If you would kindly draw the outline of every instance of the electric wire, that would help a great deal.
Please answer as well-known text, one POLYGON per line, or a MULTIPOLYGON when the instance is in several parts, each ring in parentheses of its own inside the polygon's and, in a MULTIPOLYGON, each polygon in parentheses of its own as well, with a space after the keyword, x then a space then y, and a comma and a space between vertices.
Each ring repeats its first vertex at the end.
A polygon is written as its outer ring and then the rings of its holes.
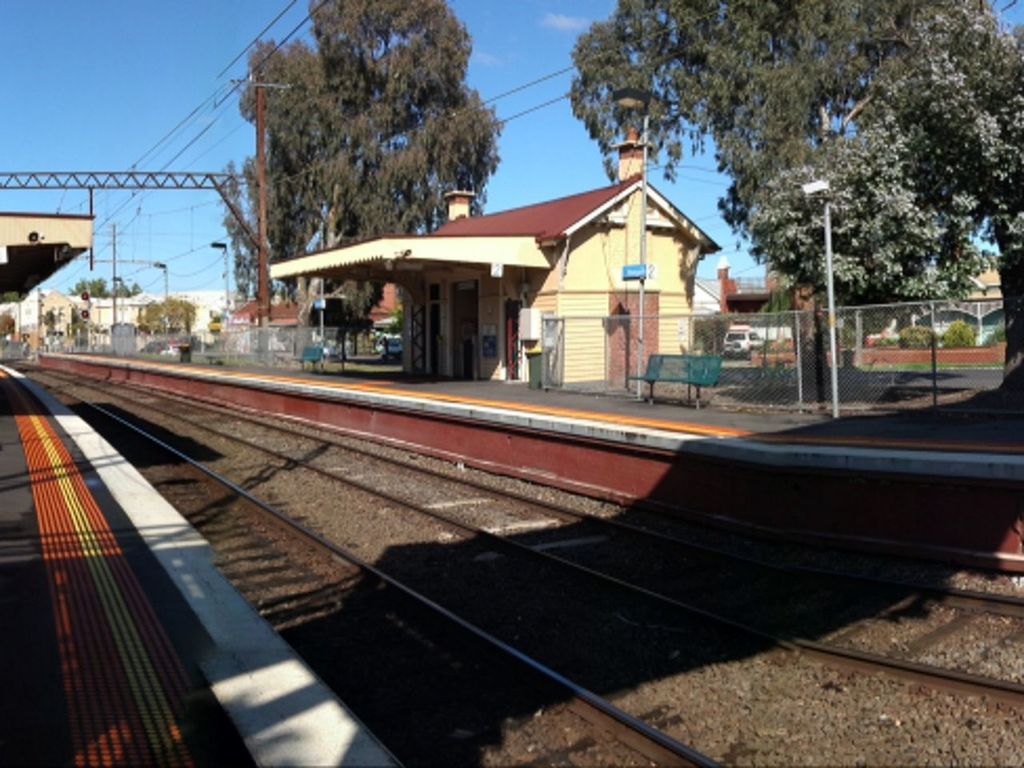
MULTIPOLYGON (((197 118, 198 113, 212 101, 215 109, 219 106, 219 113, 210 121, 161 167, 161 173, 206 135, 221 117, 227 106, 227 99, 238 90, 246 80, 232 81, 229 88, 225 85, 218 86, 212 95, 203 101, 132 165, 132 169, 166 142, 181 129, 197 118)), ((258 73, 269 60, 331 0, 322 0, 317 5, 258 61, 249 71, 258 73)), ((538 77, 502 92, 481 103, 490 104, 575 70, 574 64, 538 77)), ((503 127, 507 124, 570 98, 571 94, 567 93, 523 110, 505 118, 495 118, 496 125, 503 127)), ((260 37, 277 23, 294 5, 297 0, 291 0, 254 40, 247 45, 217 77, 222 75, 258 43, 260 37)), ((100 227, 112 220, 137 195, 144 195, 145 191, 134 191, 131 196, 104 218, 100 227)), ((282 179, 284 181, 297 179, 329 161, 323 160, 312 164, 303 170, 282 179)), ((242 123, 190 162, 195 162, 243 127, 242 123)), ((669 28, 639 39, 638 43, 652 40, 671 32, 669 28)), ((141 208, 125 227, 125 231, 138 219, 141 208)), ((660 58, 666 60, 674 56, 674 51, 660 58)), ((715 183, 696 179, 687 179, 700 183, 715 183)), ((716 173, 708 169, 698 169, 705 172, 716 173)), ((240 183, 246 183, 244 178, 239 178, 240 183)), ((661 167, 656 164, 650 167, 656 168, 661 167)), ((709 18, 717 14, 708 14, 709 18)))
POLYGON ((291 0, 278 14, 273 20, 266 25, 248 45, 244 48, 216 75, 217 80, 225 74, 251 49, 257 44, 260 40, 291 8, 295 6, 298 0, 291 0))

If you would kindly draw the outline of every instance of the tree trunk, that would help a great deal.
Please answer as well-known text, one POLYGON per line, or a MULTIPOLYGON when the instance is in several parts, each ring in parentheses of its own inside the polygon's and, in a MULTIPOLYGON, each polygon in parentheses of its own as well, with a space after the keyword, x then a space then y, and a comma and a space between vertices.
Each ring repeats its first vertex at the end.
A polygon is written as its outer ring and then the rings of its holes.
POLYGON ((1004 377, 1001 389, 1013 391, 1024 391, 1024 244, 1018 242, 1002 227, 996 226, 996 239, 1001 252, 1000 267, 1000 281, 1003 298, 1006 338, 1006 346, 1004 366, 1004 377))

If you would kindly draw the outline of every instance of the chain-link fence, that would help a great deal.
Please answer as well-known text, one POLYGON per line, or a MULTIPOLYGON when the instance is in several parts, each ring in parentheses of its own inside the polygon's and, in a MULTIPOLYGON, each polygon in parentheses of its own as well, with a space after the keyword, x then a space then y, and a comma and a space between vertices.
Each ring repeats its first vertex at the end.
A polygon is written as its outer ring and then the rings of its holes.
POLYGON ((341 362, 363 358, 394 365, 401 362, 384 347, 378 334, 328 327, 321 332, 317 327, 258 328, 254 327, 230 328, 216 334, 195 335, 183 334, 138 334, 131 326, 117 327, 113 335, 84 334, 67 337, 47 337, 42 344, 45 352, 89 352, 128 357, 236 365, 252 365, 274 367, 298 367, 304 348, 311 346, 323 347, 326 361, 341 362))
MULTIPOLYGON (((704 396, 722 407, 821 409, 831 405, 831 359, 827 314, 821 310, 776 313, 652 316, 644 318, 642 332, 638 319, 627 315, 604 317, 547 317, 544 330, 545 386, 592 392, 647 393, 646 384, 640 381, 651 355, 695 354, 721 357, 722 367, 718 385, 704 396)), ((837 311, 836 378, 840 405, 846 410, 931 405, 999 387, 1002 381, 1005 346, 1003 301, 939 301, 842 308, 837 311)), ((658 383, 658 399, 685 398, 689 389, 684 383, 658 383)))
MULTIPOLYGON (((545 317, 542 330, 542 386, 597 393, 646 394, 647 385, 640 381, 652 355, 696 354, 722 358, 722 369, 717 385, 702 392, 702 401, 725 408, 824 410, 832 406, 831 369, 827 315, 821 310, 778 313, 646 316, 642 324, 629 314, 598 317, 545 317)), ((845 412, 875 408, 930 406, 1001 386, 1005 353, 1005 332, 1003 300, 981 301, 939 301, 841 308, 837 312, 836 334, 839 351, 835 360, 839 404, 845 412)), ((155 359, 297 368, 305 346, 324 346, 327 361, 370 360, 393 367, 401 364, 401 348, 396 354, 374 334, 334 328, 299 327, 262 329, 245 326, 203 336, 138 334, 129 328, 113 336, 48 337, 43 346, 48 351, 93 352, 155 359)), ((690 394, 686 383, 658 383, 658 399, 686 399, 690 394)), ((0 359, 13 360, 30 354, 24 344, 0 345, 0 359)))

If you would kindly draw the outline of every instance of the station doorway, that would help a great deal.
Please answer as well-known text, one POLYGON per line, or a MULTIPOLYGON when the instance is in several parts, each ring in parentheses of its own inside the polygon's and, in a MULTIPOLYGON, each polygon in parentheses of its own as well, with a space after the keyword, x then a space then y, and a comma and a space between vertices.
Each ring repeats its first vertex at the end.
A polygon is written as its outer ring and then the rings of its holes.
POLYGON ((453 378, 464 379, 478 379, 479 321, 479 292, 477 280, 458 281, 453 285, 452 298, 452 326, 453 330, 452 361, 453 378))

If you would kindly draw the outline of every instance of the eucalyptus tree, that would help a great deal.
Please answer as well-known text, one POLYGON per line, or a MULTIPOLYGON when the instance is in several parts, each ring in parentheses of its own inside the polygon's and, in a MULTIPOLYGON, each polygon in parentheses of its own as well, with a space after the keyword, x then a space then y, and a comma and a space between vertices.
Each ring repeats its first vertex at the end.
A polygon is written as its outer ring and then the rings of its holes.
MULTIPOLYGON (((273 42, 258 44, 249 58, 255 81, 245 89, 241 102, 242 116, 255 123, 255 88, 266 83, 268 202, 268 235, 275 258, 388 233, 430 232, 447 219, 443 193, 457 188, 477 191, 477 206, 483 205, 485 184, 497 166, 498 123, 493 112, 465 82, 471 47, 470 35, 442 0, 313 0, 312 42, 296 41, 273 53, 273 42)), ((255 207, 253 165, 248 161, 243 169, 249 190, 245 204, 250 212, 255 207)), ((236 245, 251 259, 238 228, 227 219, 236 245)))
MULTIPOLYGON (((982 237, 998 245, 1004 295, 1024 295, 1024 248, 1021 93, 1024 83, 1021 48, 985 0, 663 0, 621 0, 613 16, 584 34, 573 53, 580 74, 573 84, 573 108, 605 152, 625 116, 609 98, 615 88, 628 85, 652 89, 652 138, 670 178, 682 164, 685 148, 699 154, 712 138, 718 167, 732 182, 719 204, 726 221, 752 241, 754 255, 792 284, 823 286, 821 202, 803 198, 798 185, 813 178, 827 178, 832 185, 836 287, 840 299, 850 303, 960 295, 986 258, 978 244, 982 237)), ((1017 306, 1008 301, 1007 384, 1013 385, 1024 336, 1017 306)))

